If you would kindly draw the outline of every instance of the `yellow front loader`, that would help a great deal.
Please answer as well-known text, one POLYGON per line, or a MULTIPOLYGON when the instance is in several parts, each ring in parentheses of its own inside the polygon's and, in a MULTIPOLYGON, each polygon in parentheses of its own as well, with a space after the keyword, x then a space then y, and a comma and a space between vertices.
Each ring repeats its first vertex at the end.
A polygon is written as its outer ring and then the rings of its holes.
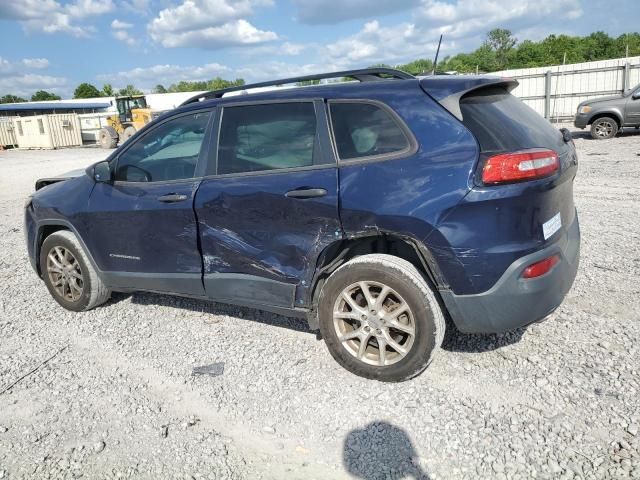
POLYGON ((152 120, 151 110, 147 106, 145 95, 137 95, 131 96, 116 97, 116 104, 118 113, 107 118, 107 125, 100 130, 99 135, 99 142, 102 148, 115 148, 119 143, 123 143, 127 140, 137 131, 152 120))

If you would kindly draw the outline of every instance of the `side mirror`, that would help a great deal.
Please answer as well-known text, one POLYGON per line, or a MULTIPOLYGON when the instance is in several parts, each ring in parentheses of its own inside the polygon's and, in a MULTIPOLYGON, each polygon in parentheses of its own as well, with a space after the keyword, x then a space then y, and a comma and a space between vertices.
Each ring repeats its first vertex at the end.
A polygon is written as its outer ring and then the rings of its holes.
POLYGON ((102 183, 108 183, 112 181, 112 173, 110 167, 110 163, 107 161, 103 161, 96 163, 93 167, 92 176, 95 182, 102 183))
POLYGON ((640 99, 640 91, 636 91, 632 96, 632 99, 635 100, 636 100, 640 99))

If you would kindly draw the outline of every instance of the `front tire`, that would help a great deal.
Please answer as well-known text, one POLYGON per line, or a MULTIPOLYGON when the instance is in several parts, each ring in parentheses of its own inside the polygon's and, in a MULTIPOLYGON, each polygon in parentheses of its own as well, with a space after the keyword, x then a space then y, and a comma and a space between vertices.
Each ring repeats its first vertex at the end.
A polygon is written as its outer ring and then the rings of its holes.
POLYGON ((42 245, 40 253, 40 265, 43 279, 52 297, 64 308, 76 312, 89 310, 107 301, 111 293, 98 276, 76 236, 71 231, 58 231, 47 237, 42 245))
POLYGON ((105 149, 112 149, 116 147, 118 142, 119 137, 117 132, 112 126, 107 126, 100 129, 98 136, 98 141, 101 147, 105 149))
POLYGON ((602 117, 597 119, 592 123, 591 128, 591 137, 598 140, 603 139, 609 139, 614 137, 617 135, 619 128, 617 123, 615 119, 608 117, 602 117))
POLYGON ((390 382, 396 382, 413 378, 426 369, 443 340, 445 325, 443 313, 433 291, 420 273, 410 262, 394 256, 382 254, 371 254, 354 258, 336 270, 325 282, 319 297, 318 312, 321 333, 331 354, 339 364, 354 374, 367 378, 390 382))
POLYGON ((131 125, 128 125, 124 130, 122 135, 122 139, 123 143, 130 139, 136 132, 137 131, 135 127, 131 125))

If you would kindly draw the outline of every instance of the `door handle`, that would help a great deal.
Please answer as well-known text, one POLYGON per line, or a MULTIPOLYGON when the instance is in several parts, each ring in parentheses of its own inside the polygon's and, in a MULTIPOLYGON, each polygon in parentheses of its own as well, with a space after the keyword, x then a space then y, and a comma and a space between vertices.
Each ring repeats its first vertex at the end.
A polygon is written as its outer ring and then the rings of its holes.
POLYGON ((158 197, 158 201, 165 203, 174 203, 184 201, 188 199, 188 195, 172 193, 168 194, 158 197))
POLYGON ((322 188, 299 188, 301 189, 296 189, 286 192, 285 196, 290 198, 303 199, 321 197, 325 196, 327 194, 327 190, 322 188))

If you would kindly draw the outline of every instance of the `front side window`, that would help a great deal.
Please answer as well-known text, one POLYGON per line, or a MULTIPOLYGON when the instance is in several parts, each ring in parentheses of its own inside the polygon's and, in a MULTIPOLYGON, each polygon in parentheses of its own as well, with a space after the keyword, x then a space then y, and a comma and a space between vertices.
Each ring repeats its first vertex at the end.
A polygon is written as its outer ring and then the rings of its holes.
POLYGON ((356 159, 373 156, 386 155, 402 152, 410 148, 409 140, 390 112, 378 105, 372 103, 358 102, 331 102, 330 107, 331 120, 337 152, 341 160, 356 159))
POLYGON ((265 104, 225 107, 223 111, 218 150, 218 174, 242 173, 312 166, 316 158, 318 145, 315 109, 312 102, 291 102, 276 104, 265 104))
POLYGON ((121 181, 144 182, 166 181, 193 178, 196 166, 200 151, 206 132, 207 123, 211 112, 198 112, 173 118, 155 128, 138 140, 118 158, 115 179, 121 181))

